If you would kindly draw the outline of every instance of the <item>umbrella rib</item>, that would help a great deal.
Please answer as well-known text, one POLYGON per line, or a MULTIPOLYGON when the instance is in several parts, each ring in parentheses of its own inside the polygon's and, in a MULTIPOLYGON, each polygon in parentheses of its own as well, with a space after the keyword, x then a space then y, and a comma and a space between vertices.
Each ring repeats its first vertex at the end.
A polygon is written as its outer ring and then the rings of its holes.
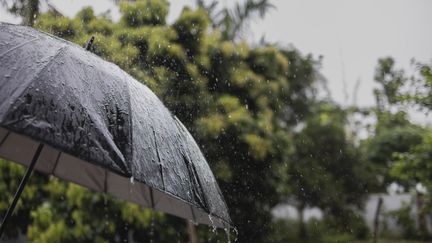
POLYGON ((21 47, 25 45, 35 41, 40 39, 37 36, 36 38, 29 40, 18 45, 0 54, 0 57, 2 57, 8 53, 21 47))
POLYGON ((157 156, 159 163, 159 170, 161 177, 163 190, 165 190, 165 184, 163 174, 163 169, 162 162, 160 157, 159 150, 158 146, 157 139, 154 128, 153 131, 155 142, 155 147, 157 156))
POLYGON ((134 168, 134 162, 133 164, 134 156, 134 148, 133 141, 134 141, 133 137, 133 133, 134 127, 133 129, 132 107, 131 103, 132 103, 131 99, 131 95, 130 86, 126 75, 125 77, 125 81, 127 88, 128 101, 129 113, 129 123, 130 147, 130 152, 131 168, 131 173, 133 176, 134 168))
POLYGON ((193 170, 194 175, 199 185, 200 190, 201 188, 201 192, 203 199, 202 197, 203 202, 205 205, 205 206, 209 211, 210 214, 211 212, 211 211, 209 203, 206 197, 206 195, 203 191, 204 189, 201 181, 199 176, 193 163, 191 163, 191 166, 193 170))
POLYGON ((44 147, 44 143, 39 143, 39 144, 31 161, 26 170, 22 179, 21 180, 17 190, 13 198, 12 202, 9 206, 6 213, 0 226, 0 237, 1 237, 5 227, 7 223, 15 208, 18 201, 31 174, 37 161, 39 160, 39 157, 44 147))
POLYGON ((56 168, 60 158, 62 152, 60 150, 59 153, 56 159, 55 163, 51 172, 52 175, 54 175, 56 168))
MULTIPOLYGON (((26 85, 23 89, 16 97, 16 99, 20 99, 18 98, 21 97, 31 84, 34 80, 36 80, 39 75, 63 52, 63 50, 67 48, 66 44, 65 46, 60 47, 56 54, 38 71, 35 75, 26 85)), ((10 106, 8 110, 4 113, 7 114, 8 114, 10 110, 13 106, 10 106)), ((15 99, 14 104, 16 101, 15 99)))
POLYGON ((0 142, 0 148, 6 140, 10 134, 11 133, 8 129, 6 134, 0 142))

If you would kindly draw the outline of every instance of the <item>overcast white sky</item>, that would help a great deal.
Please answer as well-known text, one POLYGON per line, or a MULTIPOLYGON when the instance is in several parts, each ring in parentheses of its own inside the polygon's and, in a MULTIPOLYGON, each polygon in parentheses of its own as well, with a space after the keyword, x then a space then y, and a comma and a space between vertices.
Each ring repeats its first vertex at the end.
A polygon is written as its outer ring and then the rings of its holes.
POLYGON ((359 1, 345 0, 327 0, 323 1, 298 0, 274 1, 278 9, 264 20, 253 26, 253 32, 258 36, 264 33, 269 40, 276 41, 280 43, 292 43, 305 53, 321 54, 324 56, 322 72, 328 78, 330 89, 334 98, 341 103, 345 103, 342 80, 344 72, 350 96, 357 80, 361 81, 360 91, 358 95, 358 104, 363 105, 369 105, 374 103, 372 97, 373 73, 378 57, 393 56, 401 67, 408 68, 411 58, 427 61, 432 59, 432 16, 430 12, 432 8, 432 1, 426 0, 363 0, 359 1))
MULTIPOLYGON (((271 11, 263 20, 255 20, 251 25, 250 31, 245 37, 251 42, 256 42, 264 35, 268 41, 285 45, 292 44, 304 53, 311 53, 316 57, 320 55, 324 57, 321 70, 328 80, 333 99, 344 105, 351 104, 354 86, 357 80, 361 80, 357 105, 374 105, 372 90, 374 86, 373 77, 373 72, 379 57, 390 56, 394 57, 398 66, 410 70, 410 60, 414 58, 421 61, 428 62, 432 60, 432 9, 432 0, 279 0, 272 0, 277 9, 271 11), (349 96, 348 100, 345 98, 343 80, 346 79, 346 90, 349 96)), ((50 0, 63 14, 72 17, 84 6, 91 5, 98 14, 110 9, 114 20, 118 19, 119 14, 117 6, 110 0, 50 0)), ((194 6, 194 0, 171 0, 170 14, 167 21, 171 22, 178 17, 184 5, 194 6)), ((4 10, 0 10, 0 21, 13 22, 20 22, 16 18, 12 18, 4 10)), ((220 3, 222 5, 234 2, 225 0, 220 3)))

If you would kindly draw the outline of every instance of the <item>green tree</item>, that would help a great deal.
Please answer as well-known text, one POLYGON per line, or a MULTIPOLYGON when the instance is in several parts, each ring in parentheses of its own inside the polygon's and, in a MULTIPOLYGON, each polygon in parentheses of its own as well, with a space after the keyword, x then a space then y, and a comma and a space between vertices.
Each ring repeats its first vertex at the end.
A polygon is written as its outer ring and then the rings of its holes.
POLYGON ((390 105, 401 104, 415 104, 427 110, 432 110, 432 65, 414 61, 413 62, 413 66, 415 69, 416 73, 408 79, 403 70, 398 70, 394 67, 396 62, 390 57, 379 59, 379 65, 377 66, 375 80, 382 85, 382 91, 377 91, 378 104, 384 103, 381 99, 385 97, 390 105))
MULTIPOLYGON (((425 239, 431 236, 427 229, 426 222, 426 215, 431 213, 432 210, 430 193, 432 189, 432 183, 431 176, 428 169, 431 165, 432 151, 431 134, 432 130, 429 126, 421 129, 417 129, 417 133, 415 138, 416 142, 410 142, 411 146, 407 147, 401 151, 396 151, 393 155, 394 162, 389 174, 408 188, 416 188, 416 197, 418 221, 418 233, 414 236, 425 239), (425 195, 422 191, 417 190, 418 185, 425 186, 427 190, 425 195)), ((430 65, 414 62, 417 73, 404 84, 395 86, 393 81, 388 84, 396 87, 394 93, 396 103, 402 105, 408 105, 420 107, 420 109, 428 113, 432 107, 432 70, 430 65)))
POLYGON ((346 134, 347 112, 332 103, 318 103, 314 115, 307 119, 302 130, 294 136, 295 150, 292 160, 287 170, 288 176, 287 183, 293 185, 288 197, 297 207, 299 214, 299 237, 306 241, 309 234, 313 236, 313 232, 306 232, 306 227, 303 217, 303 212, 307 206, 312 207, 317 207, 323 210, 327 223, 333 225, 333 234, 350 234, 354 233, 365 238, 364 228, 357 228, 358 215, 354 209, 361 209, 372 178, 369 174, 367 165, 353 141, 346 134))
POLYGON ((426 238, 431 236, 427 229, 426 220, 426 215, 432 213, 432 207, 430 193, 432 189, 432 174, 431 170, 432 164, 432 130, 429 130, 423 137, 423 142, 413 147, 408 151, 396 154, 396 162, 392 168, 391 173, 394 177, 400 179, 404 184, 415 188, 420 183, 427 188, 426 196, 422 193, 417 192, 418 222, 419 223, 418 227, 419 231, 416 235, 417 237, 426 238))
POLYGON ((376 122, 372 137, 363 142, 367 153, 368 159, 371 163, 379 182, 378 188, 374 189, 380 191, 385 191, 387 186, 393 182, 398 182, 398 178, 393 177, 389 172, 395 161, 395 153, 403 153, 409 151, 412 147, 421 143, 424 130, 421 126, 411 123, 406 113, 400 105, 402 101, 400 94, 402 88, 406 85, 408 81, 403 70, 396 69, 394 60, 391 58, 383 58, 378 61, 378 65, 375 72, 375 81, 381 86, 374 91, 377 102, 377 107, 372 111, 376 118, 376 122))
POLYGON ((365 141, 365 145, 367 150, 367 156, 376 175, 379 183, 378 187, 373 190, 378 191, 385 191, 387 187, 393 182, 401 182, 389 173, 395 162, 395 155, 398 153, 408 152, 412 147, 422 143, 422 134, 424 133, 424 129, 417 125, 411 123, 408 119, 406 113, 400 112, 393 114, 387 111, 379 113, 374 136, 365 141))
POLYGON ((423 107, 428 111, 432 110, 432 65, 430 64, 418 63, 417 61, 416 66, 419 73, 419 77, 412 77, 412 87, 416 88, 409 94, 404 94, 405 98, 423 107))
MULTIPOLYGON (((430 132, 430 128, 415 124, 410 121, 407 114, 404 110, 411 104, 419 105, 427 110, 428 108, 428 99, 430 99, 429 71, 426 65, 419 65, 419 74, 417 78, 414 77, 408 78, 403 70, 396 69, 394 60, 391 58, 383 58, 378 61, 378 65, 376 69, 375 80, 380 84, 380 88, 375 90, 375 94, 377 101, 377 107, 373 110, 377 120, 373 136, 364 142, 365 147, 368 154, 368 159, 371 163, 379 182, 378 186, 375 190, 380 191, 384 191, 390 183, 394 182, 404 186, 406 190, 416 189, 416 200, 418 209, 418 226, 419 232, 424 232, 416 236, 426 235, 425 213, 427 212, 428 199, 423 196, 416 188, 417 183, 428 184, 428 180, 424 176, 421 180, 414 175, 423 173, 422 171, 430 164, 421 158, 427 151, 430 146, 427 137, 430 132)), ((401 222, 407 220, 400 218, 401 222)))

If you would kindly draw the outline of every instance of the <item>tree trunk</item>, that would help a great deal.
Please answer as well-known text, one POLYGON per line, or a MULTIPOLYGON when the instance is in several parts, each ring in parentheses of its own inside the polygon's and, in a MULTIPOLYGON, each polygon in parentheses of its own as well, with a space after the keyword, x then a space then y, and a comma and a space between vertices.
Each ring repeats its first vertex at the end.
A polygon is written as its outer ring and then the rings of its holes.
POLYGON ((427 232, 427 227, 426 218, 424 210, 425 205, 423 194, 419 192, 416 189, 416 200, 417 214, 418 228, 421 235, 422 236, 426 236, 427 232))
POLYGON ((380 216, 383 200, 381 197, 379 197, 375 214, 374 219, 374 226, 373 237, 373 241, 371 242, 376 243, 377 241, 377 240, 379 232, 379 214, 380 216))
POLYGON ((29 26, 33 26, 36 17, 39 12, 39 0, 28 0, 27 5, 28 6, 24 6, 25 8, 25 24, 29 26))
POLYGON ((299 237, 300 239, 304 239, 306 236, 306 231, 304 219, 305 202, 302 199, 297 208, 299 217, 299 237))
POLYGON ((187 226, 187 230, 189 238, 189 243, 198 243, 196 231, 195 226, 190 220, 186 220, 187 226))

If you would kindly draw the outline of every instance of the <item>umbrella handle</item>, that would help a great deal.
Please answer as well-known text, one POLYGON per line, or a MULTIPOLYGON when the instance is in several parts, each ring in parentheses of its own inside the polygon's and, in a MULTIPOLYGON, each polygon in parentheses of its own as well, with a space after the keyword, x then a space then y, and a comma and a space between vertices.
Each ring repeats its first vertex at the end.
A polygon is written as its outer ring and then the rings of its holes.
POLYGON ((40 155, 44 145, 40 143, 34 155, 30 164, 27 168, 23 177, 15 194, 12 202, 7 211, 5 216, 4 217, 2 223, 0 227, 0 240, 3 233, 6 224, 8 220, 12 214, 20 196, 31 174, 38 159, 40 155))

